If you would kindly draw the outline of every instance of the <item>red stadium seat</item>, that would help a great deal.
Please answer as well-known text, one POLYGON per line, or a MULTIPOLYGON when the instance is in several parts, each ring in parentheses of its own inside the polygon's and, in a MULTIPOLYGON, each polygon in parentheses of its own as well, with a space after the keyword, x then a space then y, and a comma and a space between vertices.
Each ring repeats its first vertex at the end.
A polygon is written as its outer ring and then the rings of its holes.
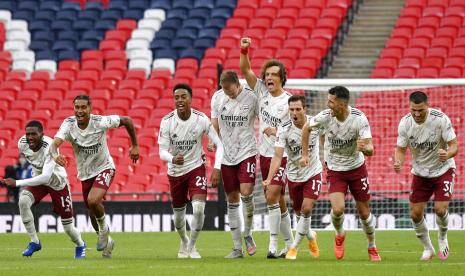
POLYGON ((409 27, 398 27, 394 28, 391 34, 391 37, 403 37, 409 39, 412 37, 413 33, 413 29, 409 27))
POLYGON ((408 43, 408 47, 411 48, 422 48, 426 50, 429 48, 431 43, 431 39, 423 37, 419 37, 421 38, 411 38, 408 43))
POLYGON ((405 57, 407 58, 402 58, 399 62, 398 68, 410 68, 419 69, 421 66, 421 60, 420 58, 412 57, 405 57))
POLYGON ((238 7, 234 10, 233 14, 233 18, 239 18, 250 19, 253 17, 254 17, 256 9, 254 8, 248 7, 242 6, 244 7, 238 7))
POLYGON ((422 48, 406 48, 403 54, 404 59, 406 57, 412 57, 421 59, 422 58, 425 56, 425 50, 422 48))
POLYGON ((451 67, 449 68, 443 68, 440 70, 439 77, 442 78, 461 78, 462 76, 462 71, 464 71, 460 68, 455 67, 451 67))
POLYGON ((420 18, 417 23, 417 28, 422 27, 430 27, 434 29, 436 29, 439 27, 440 23, 440 18, 435 16, 425 16, 421 18, 420 18))
POLYGON ((396 37, 388 40, 385 45, 386 48, 399 48, 403 50, 404 49, 408 46, 408 39, 403 37, 396 37))
POLYGON ((439 70, 440 69, 431 67, 428 67, 424 68, 420 68, 417 72, 416 77, 419 78, 438 78, 439 76, 439 70))
POLYGON ((375 67, 378 68, 388 68, 395 69, 398 65, 398 61, 400 60, 393 58, 381 58, 377 60, 376 63, 375 67))
POLYGON ((416 74, 416 70, 413 68, 399 68, 394 71, 393 77, 396 78, 415 78, 416 74))

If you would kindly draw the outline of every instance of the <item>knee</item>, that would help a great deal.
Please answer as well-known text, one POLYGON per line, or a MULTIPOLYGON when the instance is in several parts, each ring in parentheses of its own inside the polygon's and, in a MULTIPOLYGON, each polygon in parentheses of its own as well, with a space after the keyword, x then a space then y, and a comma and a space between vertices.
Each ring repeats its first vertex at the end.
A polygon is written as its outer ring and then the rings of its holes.
POLYGON ((99 205, 100 205, 101 201, 102 200, 96 197, 88 197, 87 202, 88 205, 90 209, 94 209, 95 208, 99 205))
POLYGON ((416 223, 420 222, 422 220, 423 216, 423 212, 419 210, 411 210, 410 215, 411 219, 416 223))
POLYGON ((435 206, 434 208, 436 215, 440 217, 444 217, 444 216, 447 212, 447 208, 442 206, 435 206))
POLYGON ((340 206, 336 206, 332 208, 332 212, 334 215, 339 217, 340 216, 344 214, 344 207, 340 206))
POLYGON ((310 206, 304 206, 306 205, 302 206, 301 210, 301 214, 306 215, 304 216, 308 216, 311 212, 311 210, 310 206))
POLYGON ((32 202, 30 197, 27 195, 21 194, 18 201, 18 205, 20 210, 22 210, 30 208, 32 206, 32 202))

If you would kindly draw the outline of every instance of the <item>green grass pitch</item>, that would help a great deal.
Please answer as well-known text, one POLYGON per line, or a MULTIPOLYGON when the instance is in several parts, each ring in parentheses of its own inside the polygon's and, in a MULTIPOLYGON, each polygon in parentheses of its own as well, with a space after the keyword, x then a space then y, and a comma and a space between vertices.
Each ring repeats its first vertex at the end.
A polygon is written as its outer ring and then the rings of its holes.
MULTIPOLYGON (((203 258, 199 260, 185 259, 176 259, 179 241, 176 233, 113 233, 116 244, 112 259, 103 259, 95 249, 96 235, 89 233, 83 235, 88 245, 87 258, 83 260, 73 260, 74 247, 65 234, 41 234, 42 250, 35 253, 32 258, 25 258, 20 255, 29 240, 26 234, 0 234, 0 275, 84 275, 193 275, 354 275, 465 275, 465 236, 463 231, 450 231, 448 236, 451 249, 449 260, 442 262, 436 257, 430 262, 419 261, 422 249, 413 231, 377 231, 377 243, 382 259, 382 263, 372 263, 368 261, 365 238, 362 231, 348 232, 345 244, 346 248, 345 258, 341 261, 336 261, 332 250, 334 234, 332 231, 318 231, 318 238, 321 254, 320 259, 312 259, 306 248, 306 241, 301 244, 297 261, 292 261, 283 259, 267 260, 268 232, 255 232, 254 236, 258 249, 256 255, 251 257, 247 256, 243 259, 226 260, 222 257, 230 252, 232 244, 230 232, 202 232, 197 247, 203 258)), ((437 249, 437 231, 431 231, 433 243, 437 249)))

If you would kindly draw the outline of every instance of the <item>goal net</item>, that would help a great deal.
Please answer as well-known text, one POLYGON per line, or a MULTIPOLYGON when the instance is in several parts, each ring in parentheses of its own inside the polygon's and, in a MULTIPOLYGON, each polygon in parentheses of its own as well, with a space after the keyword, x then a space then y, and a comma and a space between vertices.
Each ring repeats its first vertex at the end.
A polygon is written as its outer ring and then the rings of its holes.
MULTIPOLYGON (((408 96, 411 92, 419 90, 426 92, 429 98, 430 107, 439 109, 448 115, 452 122, 460 146, 465 144, 465 80, 453 79, 401 79, 381 80, 367 79, 297 80, 287 81, 286 89, 294 93, 304 94, 307 99, 307 107, 310 115, 314 115, 326 108, 327 92, 329 88, 338 85, 346 86, 351 93, 350 105, 356 107, 365 113, 370 123, 375 151, 374 156, 366 158, 370 184, 372 213, 377 217, 377 229, 389 229, 412 228, 409 216, 409 196, 412 177, 410 171, 411 167, 410 152, 406 152, 408 156, 400 174, 395 173, 393 169, 393 159, 397 136, 397 129, 400 119, 409 112, 408 107, 408 96)), ((462 175, 465 168, 465 155, 459 152, 455 159, 457 167, 453 196, 450 206, 449 229, 465 229, 465 181, 462 175)), ((316 229, 332 229, 330 215, 330 205, 328 197, 328 186, 324 172, 324 183, 321 196, 312 213, 312 227, 316 229)), ((267 229, 267 210, 261 183, 262 178, 259 174, 255 191, 256 199, 256 229, 267 229)), ((346 204, 345 229, 361 229, 355 206, 355 202, 351 196, 346 195, 346 204)), ((431 230, 437 228, 431 201, 426 208, 426 221, 431 230)), ((322 159, 323 150, 321 147, 320 151, 322 159)), ((290 202, 288 208, 292 210, 290 202)))

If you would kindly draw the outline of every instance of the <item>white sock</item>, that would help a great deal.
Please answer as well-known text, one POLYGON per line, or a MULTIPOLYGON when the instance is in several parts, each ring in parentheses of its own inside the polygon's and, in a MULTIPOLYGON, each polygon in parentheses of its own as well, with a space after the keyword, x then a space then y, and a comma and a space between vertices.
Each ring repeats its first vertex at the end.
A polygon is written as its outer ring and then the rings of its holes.
POLYGON ((205 201, 197 200, 193 200, 192 203, 193 213, 193 217, 191 225, 191 231, 190 242, 189 246, 194 247, 199 234, 203 227, 205 215, 204 213, 205 207, 205 201))
POLYGON ((281 218, 280 208, 279 204, 276 204, 272 205, 268 205, 268 216, 270 232, 269 252, 275 253, 277 252, 278 240, 279 231, 281 218))
POLYGON ((239 203, 229 203, 228 206, 228 215, 230 231, 231 231, 234 248, 234 249, 238 250, 242 250, 241 231, 241 223, 239 215, 240 215, 239 207, 239 203))
POLYGON ((440 217, 436 215, 436 222, 438 226, 438 237, 439 239, 443 240, 447 238, 448 225, 449 219, 449 214, 447 211, 446 214, 442 217, 440 217))
POLYGON ((103 216, 99 218, 97 216, 96 219, 99 229, 99 231, 103 231, 107 230, 107 226, 106 224, 105 213, 103 216))
POLYGON ((23 223, 32 242, 37 243, 38 245, 39 241, 39 238, 38 238, 34 223, 34 219, 33 214, 31 210, 31 207, 35 201, 35 200, 30 192, 25 192, 23 191, 20 196, 19 199, 18 206, 19 204, 20 215, 23 223))
POLYGON ((186 222, 185 218, 186 210, 186 206, 185 206, 177 208, 173 208, 174 216, 174 225, 176 229, 176 230, 180 237, 183 243, 187 243, 188 242, 188 238, 186 232, 186 222))
POLYGON ((417 238, 419 239, 423 246, 425 250, 433 250, 433 248, 429 234, 429 232, 424 219, 423 217, 422 220, 418 223, 416 223, 412 221, 414 226, 414 229, 416 233, 417 238))
POLYGON ((344 235, 345 233, 344 228, 343 230, 344 214, 340 215, 342 216, 338 216, 334 215, 333 211, 331 209, 331 215, 332 223, 334 227, 337 234, 338 235, 344 235))
POLYGON ((303 237, 308 236, 309 228, 310 228, 311 216, 307 217, 306 217, 303 215, 302 215, 299 220, 296 228, 296 232, 295 239, 292 245, 293 248, 298 248, 299 245, 303 238, 303 237))
POLYGON ((288 211, 286 209, 286 212, 282 213, 281 216, 280 227, 280 231, 283 235, 284 240, 286 245, 286 248, 288 248, 293 244, 294 240, 291 227, 291 219, 288 211))
POLYGON ((75 228, 74 223, 74 219, 72 218, 68 218, 70 219, 61 219, 62 224, 64 229, 66 233, 71 239, 71 241, 75 243, 78 246, 82 246, 84 245, 84 241, 82 240, 80 232, 75 228))
POLYGON ((361 219, 361 224, 364 232, 365 232, 368 242, 368 248, 376 247, 375 240, 375 231, 374 220, 372 215, 371 212, 366 220, 361 219))
MULTIPOLYGON (((311 215, 310 218, 309 228, 307 232, 307 236, 306 234, 308 240, 313 240, 314 238, 313 233, 311 229, 311 215)), ((301 217, 300 215, 296 215, 296 219, 297 223, 299 222, 301 217)))
POLYGON ((252 234, 253 221, 254 209, 254 198, 252 193, 251 195, 245 196, 241 196, 242 204, 243 202, 242 210, 244 221, 244 236, 251 236, 252 234))

